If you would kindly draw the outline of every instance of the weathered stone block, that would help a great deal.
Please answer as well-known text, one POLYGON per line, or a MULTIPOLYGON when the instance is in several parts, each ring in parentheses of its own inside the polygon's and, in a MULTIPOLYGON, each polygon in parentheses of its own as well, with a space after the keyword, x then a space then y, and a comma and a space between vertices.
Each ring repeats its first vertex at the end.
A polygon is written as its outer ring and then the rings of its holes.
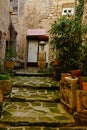
POLYGON ((87 123, 87 91, 77 90, 76 93, 76 109, 78 113, 79 119, 81 123, 87 123))
POLYGON ((73 114, 72 113, 74 112, 75 108, 75 95, 77 87, 77 85, 75 84, 73 85, 66 82, 62 82, 61 80, 60 85, 60 99, 63 104, 68 108, 69 113, 73 114))

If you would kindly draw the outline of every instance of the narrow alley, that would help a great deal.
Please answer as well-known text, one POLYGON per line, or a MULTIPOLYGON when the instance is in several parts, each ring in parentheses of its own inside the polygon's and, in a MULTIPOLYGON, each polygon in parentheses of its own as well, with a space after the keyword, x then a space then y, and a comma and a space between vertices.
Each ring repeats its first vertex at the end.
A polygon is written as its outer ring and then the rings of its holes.
POLYGON ((87 0, 0 0, 0 130, 87 130, 87 0))

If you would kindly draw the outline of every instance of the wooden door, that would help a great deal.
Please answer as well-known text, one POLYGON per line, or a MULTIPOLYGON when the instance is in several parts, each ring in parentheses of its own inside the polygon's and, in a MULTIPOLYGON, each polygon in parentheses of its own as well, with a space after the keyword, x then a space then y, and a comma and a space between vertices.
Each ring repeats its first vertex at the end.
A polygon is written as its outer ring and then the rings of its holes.
POLYGON ((30 40, 28 46, 28 63, 37 63, 38 55, 38 40, 30 40))

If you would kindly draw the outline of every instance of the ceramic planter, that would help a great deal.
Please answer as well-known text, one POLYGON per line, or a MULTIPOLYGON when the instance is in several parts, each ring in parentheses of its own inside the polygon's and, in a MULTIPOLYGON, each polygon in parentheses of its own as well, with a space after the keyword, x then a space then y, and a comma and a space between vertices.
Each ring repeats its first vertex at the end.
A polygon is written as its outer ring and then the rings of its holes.
POLYGON ((14 63, 15 65, 14 61, 5 61, 4 64, 5 68, 8 69, 12 70, 14 67, 14 63))
POLYGON ((77 83, 78 79, 76 76, 75 78, 69 77, 65 77, 66 82, 70 84, 75 85, 77 83))
POLYGON ((61 73, 61 79, 64 83, 65 79, 65 77, 71 77, 71 74, 69 73, 61 73))
POLYGON ((87 91, 87 82, 83 81, 82 82, 82 90, 87 91))
POLYGON ((74 76, 78 76, 76 77, 82 76, 81 70, 77 69, 78 70, 71 70, 71 75, 74 76))
POLYGON ((54 60, 54 65, 57 66, 59 65, 59 60, 57 59, 54 60))
POLYGON ((0 80, 0 90, 2 90, 3 95, 9 95, 11 91, 12 86, 10 78, 9 80, 0 80))

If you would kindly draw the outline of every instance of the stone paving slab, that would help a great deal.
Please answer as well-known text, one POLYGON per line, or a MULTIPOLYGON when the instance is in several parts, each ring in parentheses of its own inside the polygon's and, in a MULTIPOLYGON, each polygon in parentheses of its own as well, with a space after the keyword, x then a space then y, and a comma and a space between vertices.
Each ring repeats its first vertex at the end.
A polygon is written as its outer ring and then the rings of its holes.
POLYGON ((22 88, 13 87, 12 90, 11 97, 12 101, 21 101, 19 100, 24 101, 46 101, 44 102, 48 101, 55 102, 53 101, 58 101, 59 99, 59 90, 53 90, 39 89, 38 90, 34 89, 22 88))
POLYGON ((32 126, 28 127, 22 126, 24 127, 0 127, 0 130, 87 130, 87 127, 60 127, 62 128, 56 127, 44 127, 36 126, 38 127, 32 126))
POLYGON ((15 75, 18 76, 38 76, 36 77, 42 76, 40 77, 47 76, 51 76, 49 77, 53 76, 53 74, 45 73, 33 73, 25 72, 27 73, 23 72, 16 72, 15 75))
POLYGON ((7 122, 7 124, 18 125, 34 125, 39 126, 37 125, 42 126, 57 126, 55 125, 59 126, 64 125, 68 126, 67 125, 71 126, 75 124, 74 120, 72 116, 66 112, 60 103, 56 104, 58 103, 54 103, 38 102, 5 102, 3 105, 2 111, 1 122, 6 124, 7 122))
POLYGON ((22 76, 24 77, 20 76, 16 76, 18 77, 14 77, 13 76, 12 81, 13 86, 18 86, 18 87, 22 86, 23 88, 23 86, 37 88, 51 88, 49 89, 54 88, 60 87, 59 86, 59 82, 55 81, 50 77, 36 77, 32 76, 34 77, 22 76))

